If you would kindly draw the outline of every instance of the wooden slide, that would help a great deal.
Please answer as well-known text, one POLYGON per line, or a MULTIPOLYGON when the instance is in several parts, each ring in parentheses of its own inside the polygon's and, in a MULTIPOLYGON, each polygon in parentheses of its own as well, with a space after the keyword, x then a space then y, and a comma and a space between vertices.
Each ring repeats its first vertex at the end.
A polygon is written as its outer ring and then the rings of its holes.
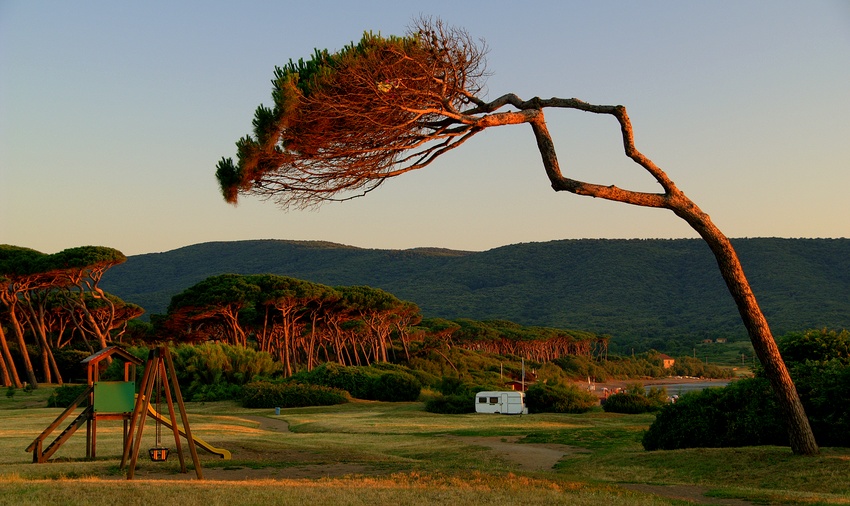
MULTIPOLYGON (((193 435, 192 439, 194 440, 195 444, 204 450, 212 454, 220 456, 224 460, 231 460, 231 451, 221 448, 214 447, 205 441, 193 435)), ((149 415, 170 429, 172 428, 170 420, 157 411, 151 404, 148 408, 149 415)), ((179 432, 185 439, 186 435, 182 428, 178 427, 179 432)))

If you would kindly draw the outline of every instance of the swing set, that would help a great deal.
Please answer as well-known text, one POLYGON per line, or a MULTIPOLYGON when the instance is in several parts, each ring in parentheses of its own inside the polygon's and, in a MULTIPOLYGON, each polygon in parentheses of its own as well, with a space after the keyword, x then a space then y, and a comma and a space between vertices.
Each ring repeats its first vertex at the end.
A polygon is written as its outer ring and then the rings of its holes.
POLYGON ((138 394, 135 394, 135 368, 143 362, 119 346, 110 346, 88 357, 81 362, 87 365, 87 389, 56 418, 27 448, 26 452, 33 452, 33 463, 45 463, 84 423, 87 427, 86 458, 92 460, 96 457, 96 431, 99 420, 122 420, 124 428, 123 435, 123 452, 120 468, 124 469, 128 462, 127 479, 131 480, 134 476, 147 416, 155 419, 155 446, 148 449, 148 455, 152 462, 165 462, 171 451, 162 442, 162 425, 170 428, 173 434, 175 450, 179 458, 181 473, 187 473, 180 435, 186 439, 193 462, 197 479, 203 480, 196 444, 207 451, 228 460, 232 457, 229 451, 214 447, 192 435, 171 354, 167 346, 159 345, 149 352, 138 394), (99 381, 100 362, 110 357, 124 359, 124 381, 116 382, 99 381), (44 442, 56 428, 66 420, 77 408, 87 401, 88 405, 55 440, 45 447, 44 442), (164 397, 168 410, 168 417, 164 416, 160 408, 164 397), (180 413, 182 428, 177 423, 176 411, 180 413), (174 398, 179 410, 175 410, 174 398))

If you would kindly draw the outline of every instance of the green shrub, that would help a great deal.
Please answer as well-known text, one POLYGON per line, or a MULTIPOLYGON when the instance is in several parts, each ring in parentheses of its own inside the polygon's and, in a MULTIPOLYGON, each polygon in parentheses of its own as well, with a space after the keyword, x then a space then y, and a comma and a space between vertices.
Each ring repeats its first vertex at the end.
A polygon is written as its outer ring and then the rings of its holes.
POLYGON ((291 383, 275 383, 264 381, 249 383, 243 387, 242 405, 247 408, 270 408, 279 407, 283 408, 332 405, 345 403, 349 401, 345 392, 340 390, 322 386, 291 383))
POLYGON ((629 414, 637 414, 649 412, 659 408, 654 406, 647 397, 642 395, 629 393, 617 393, 608 397, 602 404, 602 408, 606 412, 629 414))
MULTIPOLYGON (((63 385, 56 388, 47 399, 47 407, 58 407, 65 408, 71 405, 89 386, 85 384, 78 385, 63 385)), ((79 405, 80 407, 88 405, 88 400, 86 399, 79 405)))
POLYGON ((258 379, 272 377, 280 370, 280 364, 274 361, 270 354, 249 348, 219 343, 204 343, 202 344, 183 344, 175 348, 172 353, 178 378, 184 398, 191 401, 213 401, 237 399, 241 396, 241 386, 258 379))
POLYGON ((463 414, 475 412, 475 394, 465 394, 461 395, 456 394, 452 395, 447 395, 439 396, 433 399, 428 400, 425 404, 425 410, 429 412, 441 414, 463 414))
POLYGON ((657 411, 667 404, 667 396, 666 389, 652 387, 647 391, 640 382, 627 385, 625 392, 617 393, 610 396, 602 401, 603 410, 607 412, 629 414, 637 414, 657 411))
POLYGON ((333 363, 324 363, 312 370, 298 373, 290 377, 290 380, 299 383, 324 386, 347 391, 352 397, 362 399, 375 400, 374 388, 375 378, 364 367, 348 367, 333 363))
POLYGON ((788 445, 788 436, 776 402, 768 381, 762 378, 738 380, 723 388, 710 388, 685 394, 674 404, 667 404, 659 412, 654 422, 644 436, 642 441, 645 450, 692 448, 697 447, 725 447, 767 445, 788 445))
POLYGON ((420 394, 422 386, 420 382, 413 376, 407 373, 401 372, 386 372, 378 377, 375 387, 376 400, 388 402, 409 402, 416 401, 420 394))
POLYGON ((443 376, 435 386, 436 390, 445 395, 463 395, 468 394, 472 391, 473 387, 471 384, 466 383, 458 377, 448 376, 443 376))
MULTIPOLYGON (((737 381, 722 389, 710 389, 684 395, 677 404, 663 408, 644 437, 644 447, 649 450, 700 447, 719 447, 761 445, 788 445, 788 437, 782 416, 767 379, 758 370, 756 378, 737 381)), ((850 391, 847 387, 850 382, 850 334, 846 331, 811 330, 803 333, 790 333, 778 339, 777 343, 788 367, 818 444, 824 446, 850 446, 850 391)))
POLYGON ((530 386, 526 393, 526 404, 530 413, 584 413, 593 408, 597 403, 597 398, 592 394, 573 385, 565 386, 558 384, 553 385, 538 383, 530 386))
POLYGON ((213 402, 227 400, 233 400, 241 398, 244 386, 230 383, 219 382, 212 385, 195 385, 191 393, 191 401, 198 402, 213 402))
POLYGON ((347 391, 353 398, 393 402, 406 401, 414 401, 418 399, 422 386, 418 379, 401 367, 387 364, 379 364, 373 367, 347 366, 331 363, 325 363, 310 371, 304 371, 292 376, 290 380, 299 383, 324 386, 347 391))
POLYGON ((833 359, 824 363, 809 362, 794 366, 791 372, 818 445, 850 447, 850 387, 850 367, 840 359, 833 359))

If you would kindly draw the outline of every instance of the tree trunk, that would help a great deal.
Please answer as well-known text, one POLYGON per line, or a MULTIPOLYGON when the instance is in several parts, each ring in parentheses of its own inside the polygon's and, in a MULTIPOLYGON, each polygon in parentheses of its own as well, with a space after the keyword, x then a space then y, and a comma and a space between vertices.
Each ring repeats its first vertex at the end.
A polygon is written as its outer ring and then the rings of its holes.
POLYGON ((736 253, 728 239, 711 221, 709 217, 679 190, 668 175, 635 148, 632 127, 624 106, 594 106, 572 99, 552 99, 546 102, 555 106, 566 107, 615 116, 620 124, 625 154, 648 172, 664 188, 664 193, 649 193, 626 190, 617 187, 592 184, 565 177, 561 171, 552 139, 545 122, 542 110, 537 110, 529 119, 547 175, 555 191, 562 191, 645 207, 667 208, 687 222, 706 242, 716 258, 721 274, 735 302, 754 348, 776 395, 786 422, 792 451, 801 455, 814 455, 818 453, 818 447, 798 394, 778 349, 769 327, 752 291, 736 253))
POLYGON ((786 420, 791 447, 794 453, 804 455, 814 455, 818 453, 818 447, 800 399, 786 366, 781 356, 766 319, 758 304, 735 251, 727 237, 712 223, 709 217, 689 201, 686 211, 674 209, 675 213, 687 221, 701 236, 712 250, 723 278, 735 302, 743 322, 747 330, 755 352, 770 382, 786 420))
POLYGON ((2 326, 0 324, 0 347, 2 347, 2 357, 0 357, 0 361, 3 365, 4 386, 10 386, 14 385, 17 388, 22 388, 22 384, 20 380, 7 342, 5 336, 2 326))
POLYGON ((24 364, 25 370, 29 384, 34 388, 38 388, 38 383, 36 377, 29 355, 24 338, 23 331, 21 324, 16 315, 14 306, 10 306, 9 309, 10 318, 22 358, 24 364))

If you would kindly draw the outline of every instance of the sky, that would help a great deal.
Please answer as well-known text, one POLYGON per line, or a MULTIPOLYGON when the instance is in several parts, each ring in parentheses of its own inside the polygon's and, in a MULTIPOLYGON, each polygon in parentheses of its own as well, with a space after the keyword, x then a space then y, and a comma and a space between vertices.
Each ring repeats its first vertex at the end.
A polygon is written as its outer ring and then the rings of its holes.
MULTIPOLYGON (((850 3, 846 0, 658 1, 360 1, 94 1, 0 0, 0 242, 51 253, 82 245, 112 246, 127 255, 166 251, 202 242, 256 239, 323 240, 365 248, 392 249, 431 247, 481 251, 510 244, 580 238, 689 238, 697 235, 670 211, 642 208, 551 191, 528 125, 491 128, 427 168, 391 180, 363 198, 306 211, 282 211, 272 203, 244 195, 236 207, 223 202, 214 175, 218 159, 235 156, 235 141, 250 132, 255 107, 269 104, 274 66, 310 56, 315 48, 338 49, 369 31, 400 36, 420 14, 463 28, 489 46, 486 100, 514 92, 522 98, 574 97, 597 104, 625 104, 633 123, 637 148, 661 167, 728 237, 850 237, 850 3)), ((565 109, 545 112, 563 170, 571 177, 643 191, 660 191, 648 175, 624 156, 616 120, 565 109)))

